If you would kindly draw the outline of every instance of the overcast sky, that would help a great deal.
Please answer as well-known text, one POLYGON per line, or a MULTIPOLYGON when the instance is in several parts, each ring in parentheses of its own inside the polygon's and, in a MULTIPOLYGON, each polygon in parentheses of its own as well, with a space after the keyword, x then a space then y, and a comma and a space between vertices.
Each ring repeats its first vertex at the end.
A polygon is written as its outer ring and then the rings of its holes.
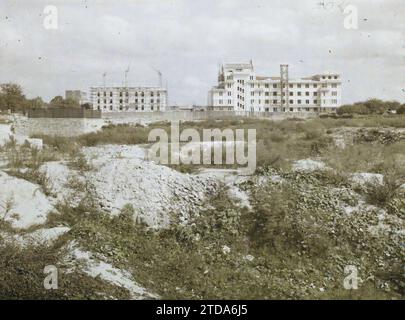
POLYGON ((158 85, 158 77, 153 67, 163 72, 163 82, 168 84, 170 103, 185 104, 206 104, 207 92, 216 82, 218 64, 225 62, 247 62, 252 59, 257 73, 261 75, 279 75, 279 63, 288 63, 290 67, 290 78, 316 74, 327 70, 341 73, 343 78, 343 102, 352 102, 374 97, 405 102, 405 0, 399 0, 165 0, 65 1, 61 0, 47 1, 38 0, 22 1, 0 0, 0 82, 15 82, 21 84, 28 97, 41 96, 47 101, 57 95, 64 95, 65 89, 81 89, 87 91, 91 85, 102 85, 102 73, 107 72, 107 84, 122 84, 124 70, 131 64, 128 80, 130 85, 158 85), (357 5, 360 22, 357 30, 346 30, 343 23, 345 16, 342 10, 348 4, 357 5), (48 30, 43 27, 44 9, 48 5, 55 5, 58 10, 58 30, 48 30))

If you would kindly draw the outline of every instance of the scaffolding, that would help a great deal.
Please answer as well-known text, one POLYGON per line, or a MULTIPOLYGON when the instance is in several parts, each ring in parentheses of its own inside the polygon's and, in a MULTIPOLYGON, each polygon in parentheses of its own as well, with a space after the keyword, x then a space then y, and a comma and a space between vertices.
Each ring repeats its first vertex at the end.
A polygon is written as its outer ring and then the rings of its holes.
POLYGON ((281 64, 280 67, 280 103, 281 111, 285 111, 285 107, 286 108, 288 112, 289 108, 289 78, 288 67, 290 67, 286 64, 281 64))

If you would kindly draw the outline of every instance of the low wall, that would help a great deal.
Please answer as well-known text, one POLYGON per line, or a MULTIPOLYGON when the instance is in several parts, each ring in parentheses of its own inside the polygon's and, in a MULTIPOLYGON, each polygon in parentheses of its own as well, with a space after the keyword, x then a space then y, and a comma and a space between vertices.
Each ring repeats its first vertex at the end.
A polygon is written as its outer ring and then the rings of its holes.
POLYGON ((102 114, 102 118, 111 123, 144 123, 162 121, 171 121, 175 120, 190 121, 200 120, 221 119, 239 117, 243 117, 263 119, 280 120, 291 118, 298 118, 305 119, 319 116, 315 113, 307 112, 254 112, 232 111, 168 111, 166 112, 111 112, 102 114))
POLYGON ((145 124, 153 122, 166 121, 193 121, 215 119, 221 119, 237 117, 244 117, 261 119, 280 120, 291 118, 299 118, 303 119, 316 117, 318 114, 302 112, 287 113, 245 112, 221 111, 172 111, 167 112, 126 112, 104 113, 100 119, 90 118, 30 118, 19 115, 15 115, 13 121, 13 126, 16 134, 27 136, 40 135, 76 136, 86 133, 98 131, 105 125, 110 124, 145 124))
POLYGON ((27 114, 29 118, 101 118, 101 111, 97 110, 90 110, 82 108, 49 108, 47 109, 32 109, 28 110, 28 114, 27 114))
POLYGON ((105 121, 101 119, 73 118, 39 118, 17 117, 14 121, 13 126, 16 134, 28 136, 39 135, 49 135, 66 136, 66 137, 79 135, 100 130, 103 125, 105 125, 105 121))

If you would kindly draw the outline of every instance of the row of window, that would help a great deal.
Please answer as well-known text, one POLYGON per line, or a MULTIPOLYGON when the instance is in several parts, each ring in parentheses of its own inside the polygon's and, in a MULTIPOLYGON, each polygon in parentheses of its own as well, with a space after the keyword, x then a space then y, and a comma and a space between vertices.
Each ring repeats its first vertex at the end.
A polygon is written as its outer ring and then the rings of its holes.
MULTIPOLYGON (((146 93, 142 91, 140 92, 135 92, 134 95, 135 97, 139 96, 143 97, 145 96, 147 92, 146 93)), ((120 91, 119 94, 120 97, 124 96, 128 97, 129 96, 129 92, 128 91, 124 92, 120 91)), ((105 90, 103 93, 99 92, 97 92, 97 97, 103 96, 105 97, 107 96, 107 92, 105 90)), ((156 95, 158 97, 160 96, 160 92, 153 93, 155 92, 151 91, 149 95, 152 97, 156 95)), ((113 97, 113 92, 110 91, 109 94, 110 97, 113 97)))
MULTIPOLYGON (((332 99, 331 102, 333 104, 337 104, 338 102, 338 100, 336 99, 332 99)), ((296 100, 296 104, 302 104, 304 103, 303 100, 296 100)), ((228 106, 232 104, 232 100, 228 98, 227 102, 228 106)), ((272 100, 273 105, 274 104, 277 104, 281 101, 277 100, 272 100)), ((316 99, 314 100, 312 100, 312 103, 316 105, 317 103, 318 105, 318 100, 316 99)), ((221 105, 225 102, 221 99, 217 102, 221 105)), ((289 100, 289 104, 295 104, 295 100, 289 100)), ((270 100, 264 100, 265 105, 266 104, 270 104, 270 100)), ((305 104, 309 104, 311 103, 311 100, 305 100, 305 104)), ((255 100, 253 99, 249 101, 251 104, 255 104, 255 100)), ((262 103, 262 100, 257 100, 257 103, 260 104, 262 103)), ((286 100, 282 100, 282 103, 285 104, 286 102, 286 100)), ((326 100, 322 100, 323 103, 326 104, 326 100)), ((240 103, 238 101, 238 107, 240 103)))
MULTIPOLYGON (((137 99, 137 98, 133 101, 136 103, 145 103, 145 99, 137 99)), ((119 103, 121 104, 123 103, 127 103, 129 102, 128 99, 122 100, 124 99, 119 99, 119 103)), ((150 103, 155 103, 155 101, 154 99, 150 99, 150 103)), ((110 99, 109 102, 111 104, 113 104, 113 99, 110 99)), ((103 101, 105 105, 107 103, 107 99, 105 99, 103 101)), ((156 99, 156 103, 160 103, 160 99, 156 99)), ((97 103, 100 104, 101 100, 99 99, 98 98, 97 103)))
MULTIPOLYGON (((138 111, 140 110, 143 111, 145 110, 145 106, 143 105, 141 106, 135 106, 135 110, 138 111)), ((151 106, 150 109, 152 111, 158 111, 160 110, 159 106, 151 106)), ((129 110, 130 109, 127 105, 126 107, 120 106, 119 109, 121 111, 125 110, 129 110)), ((114 109, 112 105, 110 105, 108 109, 111 110, 113 110, 114 109)), ((104 110, 107 110, 107 106, 105 104, 103 107, 104 110)), ((101 106, 99 104, 97 108, 99 110, 101 110, 101 106)))
MULTIPOLYGON (((333 96, 337 96, 338 94, 338 92, 336 91, 332 91, 331 94, 333 96)), ((274 96, 278 96, 279 92, 275 91, 271 94, 274 96)), ((232 96, 232 92, 228 90, 227 94, 228 96, 232 96)), ((296 92, 297 96, 302 96, 302 92, 298 91, 300 92, 296 92)), ((290 91, 289 92, 289 96, 294 96, 294 92, 290 91)), ((305 96, 310 96, 310 92, 306 91, 308 92, 305 92, 305 96)), ((318 94, 319 93, 315 91, 314 93, 313 91, 313 96, 317 96, 318 94)), ((265 96, 269 96, 270 94, 270 92, 265 92, 265 96)), ((223 96, 223 92, 219 92, 219 96, 223 96)), ((251 92, 251 96, 255 96, 255 92, 251 92)), ((261 92, 257 92, 258 96, 261 96, 261 92)), ((285 92, 283 92, 282 95, 285 96, 285 92)), ((323 93, 323 97, 324 96, 327 94, 323 93)))
MULTIPOLYGON (((318 88, 318 85, 317 83, 312 84, 293 84, 291 83, 288 85, 290 89, 298 88, 299 89, 304 87, 305 88, 318 88)), ((251 88, 255 88, 255 87, 260 89, 263 85, 265 89, 266 88, 270 88, 270 84, 266 83, 267 84, 251 84, 250 86, 251 88)), ((323 84, 319 84, 321 88, 327 88, 329 84, 325 83, 321 83, 323 84)), ((332 88, 337 88, 339 84, 333 83, 329 85, 332 88)), ((276 89, 281 87, 280 86, 279 84, 278 84, 272 84, 272 87, 276 89)), ((227 83, 227 88, 232 88, 232 84, 227 83)), ((238 83, 244 84, 242 79, 240 83, 238 79, 238 83)), ((286 86, 284 83, 283 88, 286 88, 286 86)))

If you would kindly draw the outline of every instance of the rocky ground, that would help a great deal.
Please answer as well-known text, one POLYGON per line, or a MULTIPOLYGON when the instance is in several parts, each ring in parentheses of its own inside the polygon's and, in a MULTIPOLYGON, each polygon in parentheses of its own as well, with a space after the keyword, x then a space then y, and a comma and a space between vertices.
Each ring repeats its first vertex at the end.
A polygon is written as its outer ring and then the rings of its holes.
MULTIPOLYGON (((405 241, 404 218, 404 198, 398 196, 385 206, 368 203, 364 190, 370 185, 383 185, 384 175, 365 172, 353 172, 345 182, 336 182, 331 168, 319 157, 294 161, 291 171, 266 169, 251 177, 240 177, 235 170, 206 169, 194 174, 184 174, 166 166, 158 165, 145 159, 145 146, 104 145, 93 147, 85 147, 80 150, 83 158, 73 166, 65 159, 44 162, 38 169, 47 178, 48 188, 10 173, 8 167, 5 146, 1 152, 3 161, 0 173, 0 213, 2 220, 8 223, 8 227, 1 230, 0 239, 2 244, 12 243, 18 246, 37 245, 51 246, 60 243, 60 262, 69 273, 79 270, 88 276, 127 290, 131 299, 157 299, 165 295, 165 291, 150 279, 149 286, 144 274, 139 275, 142 283, 138 283, 137 272, 121 262, 130 260, 116 257, 114 248, 107 249, 111 244, 106 242, 102 250, 93 252, 75 237, 81 234, 65 220, 56 218, 57 223, 50 223, 49 216, 63 215, 65 206, 78 207, 90 197, 93 205, 101 212, 115 217, 130 207, 132 220, 137 224, 146 225, 148 229, 159 230, 169 228, 174 223, 186 226, 198 223, 194 220, 212 208, 207 201, 225 187, 236 211, 251 213, 258 212, 268 205, 263 202, 266 195, 276 192, 283 192, 283 185, 299 199, 294 222, 299 222, 302 239, 296 253, 307 261, 308 248, 327 239, 328 250, 323 262, 318 265, 292 267, 265 269, 267 262, 255 253, 247 251, 241 256, 234 256, 235 245, 226 241, 219 245, 221 259, 237 259, 250 276, 265 277, 265 273, 273 270, 280 282, 281 291, 289 292, 282 297, 303 298, 320 298, 327 292, 335 289, 345 265, 361 265, 362 282, 375 277, 378 272, 389 269, 404 258, 403 245, 405 241), (326 236, 318 239, 318 235, 326 236)), ((332 133, 338 148, 345 148, 348 144, 362 142, 392 143, 403 138, 403 131, 338 129, 332 133)), ((394 283, 387 280, 378 284, 384 292, 402 292, 403 284, 401 279, 394 283)), ((0 129, 0 144, 5 145, 12 133, 4 124, 0 129)), ((236 226, 239 222, 240 212, 235 215, 223 215, 225 225, 230 218, 236 226)), ((42 149, 40 142, 27 140, 28 137, 18 137, 20 144, 27 143, 42 149)), ((188 293, 184 297, 203 297, 188 293)), ((202 235, 192 232, 193 239, 202 235)), ((278 281, 273 279, 271 284, 276 286, 278 281)), ((404 194, 403 184, 398 190, 404 194)), ((232 235, 239 231, 230 229, 232 235)), ((179 287, 177 291, 188 290, 179 287)), ((396 293, 390 297, 399 297, 396 293)))

